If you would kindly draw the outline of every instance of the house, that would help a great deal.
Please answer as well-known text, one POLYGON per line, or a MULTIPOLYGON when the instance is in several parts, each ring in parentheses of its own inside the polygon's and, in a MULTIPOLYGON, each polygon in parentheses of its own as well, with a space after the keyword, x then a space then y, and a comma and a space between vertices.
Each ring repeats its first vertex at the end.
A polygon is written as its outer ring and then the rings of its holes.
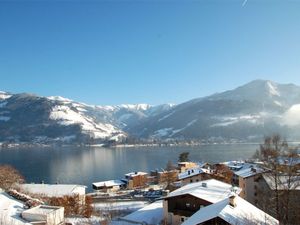
POLYGON ((181 181, 181 185, 183 186, 187 184, 197 182, 211 178, 210 175, 210 170, 208 169, 201 168, 197 167, 199 168, 194 168, 188 169, 184 172, 178 174, 178 180, 181 181))
POLYGON ((248 162, 240 161, 229 161, 229 162, 222 163, 227 166, 229 169, 233 171, 232 182, 234 185, 238 185, 242 190, 240 194, 240 197, 244 198, 244 199, 253 204, 254 204, 258 201, 257 196, 257 182, 260 177, 261 177, 263 172, 265 172, 265 169, 261 168, 258 164, 248 162))
POLYGON ((256 207, 242 198, 234 194, 220 201, 200 209, 189 218, 189 219, 182 223, 182 225, 193 225, 197 224, 206 225, 215 225, 219 224, 226 225, 254 225, 258 224, 263 225, 279 225, 279 221, 274 218, 256 207))
POLYGON ((27 194, 32 195, 37 195, 47 197, 55 197, 74 196, 78 196, 80 200, 84 201, 85 200, 86 186, 81 185, 65 184, 20 184, 19 187, 21 191, 27 194))
POLYGON ((97 182, 92 184, 94 190, 104 192, 112 192, 117 191, 125 187, 126 185, 126 183, 120 180, 109 180, 107 181, 97 182))
POLYGON ((127 184, 127 188, 130 189, 145 187, 147 184, 148 180, 147 175, 148 177, 148 174, 144 172, 130 172, 132 173, 125 174, 125 179, 122 179, 122 181, 123 181, 127 184))
POLYGON ((164 219, 168 224, 177 225, 181 224, 185 221, 200 209, 207 206, 228 198, 233 192, 239 194, 241 189, 232 186, 232 185, 213 179, 207 180, 189 184, 182 187, 172 192, 166 197, 163 198, 164 219))
POLYGON ((33 224, 44 225, 57 225, 64 224, 64 209, 63 207, 51 206, 42 205, 23 211, 21 215, 24 220, 28 221, 33 224))
POLYGON ((197 163, 193 162, 178 162, 178 168, 180 172, 180 173, 184 172, 189 169, 197 167, 199 167, 199 165, 197 163))
POLYGON ((258 200, 257 197, 257 187, 258 189, 257 183, 258 179, 262 176, 262 174, 265 170, 259 167, 255 166, 247 168, 243 169, 242 169, 234 173, 238 178, 238 185, 242 190, 240 194, 240 196, 252 204, 256 204, 258 200))

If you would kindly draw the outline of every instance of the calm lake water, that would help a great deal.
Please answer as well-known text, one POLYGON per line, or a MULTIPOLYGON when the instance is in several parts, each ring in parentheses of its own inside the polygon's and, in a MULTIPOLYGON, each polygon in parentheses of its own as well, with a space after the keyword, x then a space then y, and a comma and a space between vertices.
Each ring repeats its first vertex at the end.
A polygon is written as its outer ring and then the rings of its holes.
POLYGON ((0 149, 0 164, 10 164, 17 168, 23 175, 27 182, 38 182, 53 183, 57 182, 62 183, 70 183, 83 184, 87 186, 91 192, 91 185, 93 182, 112 179, 119 179, 123 178, 125 173, 133 171, 151 171, 149 170, 164 168, 168 160, 176 162, 180 153, 186 151, 190 152, 190 160, 195 161, 218 162, 232 160, 246 159, 251 157, 259 146, 252 144, 235 144, 233 145, 209 145, 186 147, 144 147, 116 148, 86 147, 69 147, 29 148, 7 149, 0 149))

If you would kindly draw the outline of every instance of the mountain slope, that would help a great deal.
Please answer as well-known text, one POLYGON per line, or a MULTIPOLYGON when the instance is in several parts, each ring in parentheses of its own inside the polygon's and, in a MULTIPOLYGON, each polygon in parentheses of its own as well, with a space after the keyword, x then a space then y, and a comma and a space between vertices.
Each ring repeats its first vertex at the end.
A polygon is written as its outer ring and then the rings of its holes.
POLYGON ((151 117, 128 129, 128 132, 139 137, 147 138, 162 139, 170 138, 181 139, 250 139, 261 138, 261 136, 275 132, 286 134, 291 134, 291 126, 284 119, 291 108, 300 103, 300 87, 290 84, 283 85, 270 81, 260 80, 256 80, 233 90, 215 94, 207 97, 195 99, 178 105, 166 112, 151 117))
POLYGON ((8 142, 51 143, 55 142, 64 143, 90 144, 118 142, 125 142, 132 137, 146 139, 164 140, 168 139, 185 140, 194 139, 219 141, 246 140, 261 140, 262 136, 274 133, 280 133, 284 136, 294 140, 300 140, 300 87, 292 84, 279 84, 271 81, 257 80, 232 90, 214 94, 210 96, 194 99, 178 105, 167 104, 152 106, 147 104, 107 106, 88 105, 58 96, 42 97, 30 94, 13 94, 5 92, 0 92, 0 142, 8 142))
POLYGON ((89 105, 58 96, 42 97, 30 94, 12 94, 4 92, 0 92, 0 142, 26 142, 49 143, 55 142, 72 143, 93 143, 120 142, 127 138, 128 134, 123 131, 129 124, 132 125, 143 119, 153 114, 162 112, 168 105, 154 107, 146 104, 130 105, 108 106, 99 106, 89 105))
POLYGON ((52 97, 46 98, 28 94, 16 94, 0 100, 0 130, 1 134, 0 141, 43 142, 56 141, 85 143, 95 139, 103 140, 120 138, 126 136, 126 134, 116 126, 113 125, 111 120, 105 111, 101 111, 94 108, 94 107, 74 102, 70 100, 59 97, 52 97))

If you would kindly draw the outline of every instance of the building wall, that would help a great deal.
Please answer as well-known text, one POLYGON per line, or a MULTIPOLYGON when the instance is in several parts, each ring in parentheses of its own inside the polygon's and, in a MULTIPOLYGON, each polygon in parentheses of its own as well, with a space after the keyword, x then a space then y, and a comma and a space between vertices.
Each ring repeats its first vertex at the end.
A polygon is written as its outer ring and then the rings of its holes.
POLYGON ((198 182, 204 180, 210 179, 210 178, 209 174, 201 173, 202 174, 198 174, 184 179, 181 179, 182 186, 192 183, 198 182))
POLYGON ((239 187, 243 189, 242 190, 240 194, 240 196, 252 204, 255 205, 257 201, 257 191, 258 185, 257 180, 260 176, 260 174, 257 174, 257 175, 245 178, 239 177, 239 187))
POLYGON ((128 180, 127 187, 128 189, 132 189, 140 187, 145 187, 147 184, 148 179, 147 178, 147 174, 145 175, 139 175, 133 176, 128 180))
POLYGON ((74 194, 85 195, 86 193, 86 188, 82 186, 76 186, 78 187, 74 188, 73 192, 74 194))
POLYGON ((47 217, 47 225, 58 225, 63 223, 64 221, 64 208, 62 207, 59 209, 54 211, 50 214, 47 217))
POLYGON ((184 172, 189 169, 196 168, 198 165, 196 163, 192 162, 186 162, 183 164, 178 164, 178 165, 180 172, 180 173, 184 172))
POLYGON ((164 221, 168 222, 167 223, 167 224, 178 225, 182 223, 188 218, 200 209, 199 208, 212 204, 208 202, 190 195, 183 195, 181 196, 180 196, 169 198, 163 202, 164 221), (187 204, 188 202, 189 206, 187 208, 187 204))

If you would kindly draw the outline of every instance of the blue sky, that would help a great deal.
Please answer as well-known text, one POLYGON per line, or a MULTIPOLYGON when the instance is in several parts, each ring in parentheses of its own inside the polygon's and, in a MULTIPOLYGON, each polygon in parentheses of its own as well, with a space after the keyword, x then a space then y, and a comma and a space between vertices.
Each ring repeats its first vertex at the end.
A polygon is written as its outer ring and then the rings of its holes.
POLYGON ((182 1, 165 0, 161 1, 132 1, 24 1, 0 1, 0 90, 8 91, 16 93, 23 92, 35 93, 43 96, 60 95, 79 101, 95 104, 145 103, 156 104, 169 102, 177 103, 234 88, 254 79, 268 79, 283 83, 294 83, 300 85, 300 1, 274 0, 248 0, 243 7, 243 1, 206 0, 182 1))

